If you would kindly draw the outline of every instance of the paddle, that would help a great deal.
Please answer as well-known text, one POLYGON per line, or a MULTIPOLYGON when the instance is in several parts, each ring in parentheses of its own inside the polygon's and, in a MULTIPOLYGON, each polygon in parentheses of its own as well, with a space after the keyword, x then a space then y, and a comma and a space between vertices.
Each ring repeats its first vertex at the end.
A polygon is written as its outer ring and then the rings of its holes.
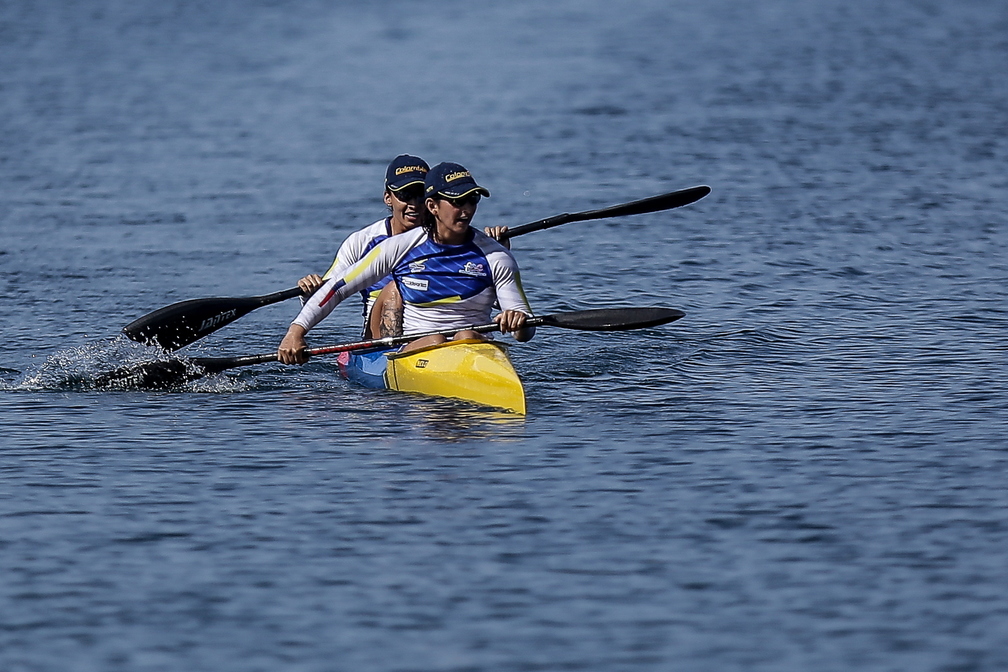
MULTIPOLYGON (((277 352, 264 354, 233 357, 178 359, 148 362, 115 370, 97 377, 93 383, 96 388, 112 387, 149 388, 166 389, 212 374, 233 368, 277 361, 277 352)), ((586 331, 618 331, 652 327, 668 323, 685 316, 681 310, 650 307, 640 308, 599 309, 559 313, 529 318, 526 322, 526 326, 547 326, 586 331)), ((425 336, 439 335, 450 336, 466 328, 483 333, 500 330, 497 322, 481 325, 441 330, 402 336, 396 336, 308 349, 311 356, 354 351, 371 351, 395 347, 425 336)))
POLYGON ((139 318, 122 329, 123 333, 132 340, 151 345, 155 344, 169 351, 183 347, 229 324, 255 309, 302 295, 303 291, 298 286, 290 289, 262 296, 227 298, 208 298, 187 300, 164 307, 139 318))
MULTIPOLYGON (((232 298, 206 298, 183 301, 159 309, 141 317, 124 327, 123 333, 132 340, 149 344, 155 344, 169 351, 186 346, 238 319, 257 308, 286 300, 304 294, 300 288, 295 288, 260 296, 232 298)), ((712 190, 707 186, 698 186, 615 206, 573 214, 567 213, 516 227, 507 232, 506 237, 510 238, 527 233, 574 222, 651 213, 688 205, 706 196, 712 190)))
POLYGON ((711 190, 709 186, 698 186, 601 209, 570 214, 566 213, 510 229, 504 236, 508 238, 569 223, 606 218, 620 217, 657 212, 684 206, 697 201, 709 194, 711 190))

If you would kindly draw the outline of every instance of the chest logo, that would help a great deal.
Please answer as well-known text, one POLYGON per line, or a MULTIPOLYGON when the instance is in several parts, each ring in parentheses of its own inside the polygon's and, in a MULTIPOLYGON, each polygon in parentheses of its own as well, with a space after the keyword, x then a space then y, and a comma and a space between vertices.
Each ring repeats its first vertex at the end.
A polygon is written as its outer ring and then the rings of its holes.
POLYGON ((409 269, 411 273, 418 273, 427 270, 423 261, 414 261, 409 263, 409 269))
POLYGON ((400 280, 406 288, 417 291, 427 291, 428 287, 428 280, 422 279, 417 279, 408 277, 404 277, 400 280))
POLYGON ((460 273, 477 277, 482 277, 486 275, 484 264, 478 264, 471 262, 467 262, 465 266, 459 270, 460 273))

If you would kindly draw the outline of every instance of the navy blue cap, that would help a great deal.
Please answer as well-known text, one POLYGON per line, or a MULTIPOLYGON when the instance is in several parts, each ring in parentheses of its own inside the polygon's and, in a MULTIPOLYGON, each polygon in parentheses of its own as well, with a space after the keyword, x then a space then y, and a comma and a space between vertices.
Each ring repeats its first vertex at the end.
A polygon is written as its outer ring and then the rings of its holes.
POLYGON ((388 190, 398 191, 407 187, 417 185, 423 185, 426 176, 430 168, 424 160, 418 157, 404 154, 396 157, 387 167, 385 186, 388 190))
POLYGON ((428 172, 425 181, 425 197, 430 198, 438 195, 449 198, 460 198, 473 193, 478 193, 489 198, 490 193, 487 189, 477 184, 470 172, 458 163, 444 162, 436 165, 428 172))

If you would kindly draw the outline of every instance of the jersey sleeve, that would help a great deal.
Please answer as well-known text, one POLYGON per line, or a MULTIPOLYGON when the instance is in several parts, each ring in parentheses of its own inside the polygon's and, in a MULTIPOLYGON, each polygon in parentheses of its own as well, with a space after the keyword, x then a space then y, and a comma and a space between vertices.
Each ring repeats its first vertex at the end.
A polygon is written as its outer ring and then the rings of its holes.
POLYGON ((497 306, 502 310, 517 310, 523 312, 527 315, 534 316, 522 285, 518 265, 511 251, 495 240, 477 231, 474 241, 481 249, 489 264, 497 300, 497 306))
POLYGON ((520 272, 514 259, 508 252, 493 254, 488 259, 491 266, 497 299, 501 310, 519 310, 532 317, 533 313, 521 283, 520 272))
POLYGON ((327 280, 343 272, 363 257, 368 243, 371 237, 370 231, 373 226, 353 233, 346 239, 340 247, 330 267, 323 276, 323 280, 327 280))
MULTIPOLYGON (((340 274, 361 258, 365 253, 370 231, 375 225, 370 226, 352 233, 344 240, 328 270, 321 276, 323 281, 327 281, 335 275, 340 274)), ((306 305, 310 298, 302 296, 300 300, 302 306, 306 305)))
MULTIPOLYGON (((515 310, 520 311, 531 317, 533 314, 521 282, 520 273, 517 263, 510 251, 498 245, 501 249, 492 251, 487 257, 492 271, 497 300, 500 310, 515 310)), ((535 332, 535 328, 530 326, 531 332, 530 338, 535 332)))

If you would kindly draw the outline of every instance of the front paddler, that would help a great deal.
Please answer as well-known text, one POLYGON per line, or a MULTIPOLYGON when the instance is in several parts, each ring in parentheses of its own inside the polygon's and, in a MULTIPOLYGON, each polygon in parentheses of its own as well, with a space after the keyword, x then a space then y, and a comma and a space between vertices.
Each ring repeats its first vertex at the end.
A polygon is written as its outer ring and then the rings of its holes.
MULTIPOLYGON (((490 192, 476 182, 467 169, 457 163, 441 163, 430 170, 425 177, 425 220, 423 226, 382 241, 355 264, 327 281, 306 303, 289 328, 278 349, 278 359, 286 364, 303 363, 309 358, 304 336, 342 301, 390 273, 403 300, 403 334, 412 334, 456 328, 461 329, 452 338, 485 338, 482 334, 463 328, 471 325, 488 323, 495 301, 502 311, 494 317, 502 332, 511 333, 518 341, 528 341, 536 331, 523 325, 532 313, 522 287, 517 263, 509 250, 471 225, 481 197, 490 197, 490 192)), ((427 336, 403 346, 406 351, 446 341, 445 336, 427 336)))

